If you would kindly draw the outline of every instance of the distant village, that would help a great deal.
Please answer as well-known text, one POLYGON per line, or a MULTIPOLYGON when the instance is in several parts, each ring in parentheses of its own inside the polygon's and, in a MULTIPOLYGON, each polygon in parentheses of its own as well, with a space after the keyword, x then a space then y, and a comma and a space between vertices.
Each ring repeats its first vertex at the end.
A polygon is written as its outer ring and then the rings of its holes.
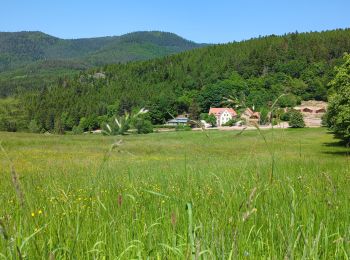
MULTIPOLYGON (((262 124, 261 113, 249 107, 245 108, 240 114, 232 108, 226 107, 211 107, 208 112, 208 115, 214 115, 216 120, 214 125, 204 119, 200 120, 201 127, 208 128, 214 128, 224 130, 246 127, 253 127, 257 125, 260 127, 271 127, 271 122, 262 124)), ((303 116, 306 127, 320 127, 322 124, 322 116, 326 113, 328 102, 311 100, 309 101, 302 101, 300 105, 292 108, 284 108, 283 111, 286 112, 293 110, 299 111, 303 116)), ((182 114, 168 121, 165 125, 170 126, 176 126, 183 125, 195 126, 192 122, 187 114, 182 114)), ((288 122, 282 121, 275 125, 284 128, 288 127, 288 122)), ((270 112, 268 117, 271 117, 270 112)))

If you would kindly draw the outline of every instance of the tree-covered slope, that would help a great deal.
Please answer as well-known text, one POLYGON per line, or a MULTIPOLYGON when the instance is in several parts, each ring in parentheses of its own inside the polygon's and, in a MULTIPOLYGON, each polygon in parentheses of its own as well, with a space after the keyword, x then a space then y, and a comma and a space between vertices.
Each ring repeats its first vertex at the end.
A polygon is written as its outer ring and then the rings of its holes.
POLYGON ((182 38, 174 34, 164 32, 153 31, 149 32, 136 32, 120 36, 78 39, 68 39, 70 40, 61 39, 39 32, 16 32, 12 33, 6 32, 0 32, 0 71, 4 71, 8 69, 20 66, 33 61, 48 60, 75 59, 82 62, 88 61, 92 65, 99 63, 105 64, 152 58, 158 54, 156 50, 152 56, 147 56, 148 50, 151 46, 155 49, 159 48, 159 55, 170 54, 195 48, 200 45, 182 38), (94 58, 98 59, 97 63, 94 58), (102 57, 98 56, 102 53, 102 57))
POLYGON ((35 118, 44 129, 52 129, 57 121, 70 121, 68 129, 74 124, 78 124, 82 117, 89 118, 91 125, 95 127, 104 116, 116 112, 122 114, 125 110, 129 111, 135 108, 146 107, 150 110, 150 115, 153 123, 162 123, 173 114, 188 112, 195 118, 201 112, 206 112, 210 106, 221 106, 224 98, 231 96, 236 98, 247 106, 254 106, 259 110, 265 110, 281 93, 288 93, 288 96, 280 100, 280 106, 291 106, 303 99, 327 100, 327 86, 333 75, 333 67, 341 62, 343 53, 350 51, 350 29, 321 32, 303 33, 293 33, 282 36, 268 36, 245 41, 206 47, 162 58, 124 64, 109 65, 85 72, 70 79, 63 80, 54 87, 26 97, 22 100, 30 118, 35 118), (105 73, 106 77, 97 79, 93 76, 96 71, 105 73))
POLYGON ((12 33, 0 32, 0 96, 5 96, 13 94, 17 89, 38 89, 38 85, 46 85, 55 81, 58 76, 64 76, 73 74, 83 69, 95 66, 100 66, 112 63, 124 63, 129 61, 144 60, 168 55, 188 50, 202 46, 171 33, 153 31, 151 32, 136 32, 120 36, 64 40, 39 32, 18 32, 12 33))

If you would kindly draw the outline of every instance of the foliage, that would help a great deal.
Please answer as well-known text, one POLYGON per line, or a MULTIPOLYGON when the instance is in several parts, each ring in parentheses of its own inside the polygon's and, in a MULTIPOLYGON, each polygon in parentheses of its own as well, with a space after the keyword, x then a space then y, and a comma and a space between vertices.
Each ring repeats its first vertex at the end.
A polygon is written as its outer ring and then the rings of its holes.
POLYGON ((234 126, 236 122, 237 124, 238 120, 239 122, 240 120, 236 118, 233 118, 231 119, 224 124, 222 125, 225 126, 234 126))
POLYGON ((64 134, 65 132, 64 124, 63 123, 60 118, 59 118, 55 120, 54 125, 54 133, 59 134, 64 134))
POLYGON ((263 125, 269 124, 271 119, 270 116, 270 112, 268 108, 262 108, 260 111, 260 124, 263 125))
POLYGON ((133 125, 136 129, 138 134, 145 134, 152 133, 153 131, 153 126, 150 120, 146 118, 139 116, 141 117, 138 117, 134 120, 133 125))
POLYGON ((110 135, 124 135, 130 128, 130 121, 129 114, 126 113, 124 116, 116 117, 112 117, 109 121, 108 123, 104 124, 103 128, 102 126, 103 132, 103 134, 110 135))
POLYGON ((111 118, 110 119, 109 123, 106 123, 103 128, 103 133, 107 135, 124 135, 130 128, 131 124, 135 123, 134 124, 134 125, 137 129, 138 133, 148 133, 151 129, 153 130, 152 124, 147 120, 143 116, 149 112, 143 108, 136 113, 130 114, 127 111, 124 116, 115 116, 111 118))
POLYGON ((296 96, 292 94, 290 94, 288 95, 282 96, 278 101, 278 106, 282 108, 294 107, 299 104, 300 104, 301 98, 296 96))
POLYGON ((73 126, 72 131, 72 132, 74 135, 78 135, 83 134, 83 129, 79 126, 73 126))
POLYGON ((213 127, 216 126, 217 120, 215 115, 214 114, 202 113, 200 116, 201 120, 203 120, 207 122, 207 123, 212 125, 213 127))
POLYGON ((280 119, 283 121, 288 122, 290 119, 291 111, 286 111, 288 112, 285 112, 280 115, 280 119))
POLYGON ((271 122, 273 126, 275 126, 279 123, 279 119, 277 118, 272 118, 272 122, 271 122))
POLYGON ((80 119, 79 124, 78 126, 84 131, 91 131, 98 128, 99 127, 99 123, 97 117, 92 115, 91 116, 83 117, 80 119))
POLYGON ((0 99, 0 131, 7 131, 14 132, 26 129, 28 124, 27 116, 26 115, 22 108, 22 104, 21 104, 20 100, 12 98, 8 98, 4 99, 0 99))
POLYGON ((336 68, 336 74, 334 78, 330 83, 331 88, 334 93, 330 98, 329 106, 328 107, 326 117, 326 121, 329 128, 334 132, 336 136, 344 141, 348 144, 350 143, 350 54, 346 54, 344 57, 344 62, 341 66, 336 68))
POLYGON ((40 129, 35 119, 34 119, 30 121, 28 127, 29 132, 32 133, 39 133, 40 131, 40 129))
POLYGON ((41 90, 46 87, 57 81, 58 74, 63 82, 67 76, 76 74, 80 71, 95 66, 100 66, 113 63, 123 63, 136 60, 145 60, 164 56, 196 48, 203 46, 184 39, 172 33, 152 31, 149 32, 136 32, 127 34, 120 36, 78 39, 65 40, 45 34, 41 32, 0 32, 0 97, 10 95, 22 89, 37 89, 41 90))
POLYGON ((299 111, 294 110, 290 112, 290 115, 289 126, 293 128, 304 128, 305 126, 305 124, 303 116, 301 112, 299 111))

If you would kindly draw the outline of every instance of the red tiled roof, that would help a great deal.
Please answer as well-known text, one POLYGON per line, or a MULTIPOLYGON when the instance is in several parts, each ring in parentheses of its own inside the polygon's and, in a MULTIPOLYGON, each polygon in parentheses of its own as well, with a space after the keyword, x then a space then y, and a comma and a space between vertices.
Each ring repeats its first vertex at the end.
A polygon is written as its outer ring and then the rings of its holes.
POLYGON ((210 107, 209 114, 219 115, 223 113, 225 111, 229 112, 232 116, 236 116, 237 114, 235 110, 231 108, 211 108, 210 107))

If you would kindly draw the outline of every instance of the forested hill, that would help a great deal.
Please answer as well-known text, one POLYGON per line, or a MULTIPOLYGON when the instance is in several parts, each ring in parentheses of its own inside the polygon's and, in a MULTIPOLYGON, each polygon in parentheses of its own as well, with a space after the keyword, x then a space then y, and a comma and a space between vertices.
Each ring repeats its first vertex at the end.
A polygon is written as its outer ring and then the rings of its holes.
POLYGON ((12 33, 4 32, 0 32, 0 96, 5 96, 13 93, 15 89, 21 88, 26 89, 41 88, 45 85, 54 81, 58 75, 69 75, 73 73, 90 67, 103 65, 113 63, 124 63, 130 61, 150 59, 180 52, 203 46, 203 45, 186 40, 172 33, 153 31, 148 32, 136 32, 127 34, 120 36, 65 40, 45 34, 41 32, 16 32, 12 33))
POLYGON ((51 60, 73 60, 96 66, 111 63, 125 62, 135 60, 148 59, 179 52, 195 48, 200 45, 182 38, 172 33, 153 31, 148 32, 139 32, 131 33, 120 36, 79 39, 62 39, 45 34, 41 32, 16 32, 12 33, 4 32, 0 32, 0 72, 2 72, 34 61, 51 60))
POLYGON ((150 111, 150 115, 153 123, 162 123, 172 115, 188 111, 194 119, 202 112, 206 112, 210 106, 222 106, 225 97, 233 96, 248 107, 253 105, 259 110, 265 110, 277 96, 283 93, 290 94, 280 100, 280 106, 292 106, 303 99, 312 99, 323 100, 327 99, 327 85, 333 75, 333 67, 340 63, 344 52, 350 52, 350 29, 321 32, 303 33, 293 33, 282 36, 268 36, 245 41, 206 47, 179 54, 147 61, 124 64, 109 65, 84 73, 69 80, 63 80, 56 86, 34 95, 27 96, 23 101, 31 119, 35 118, 40 125, 46 129, 52 129, 57 121, 63 122, 69 130, 74 124, 78 124, 82 117, 88 122, 91 128, 95 127, 109 115, 143 107, 147 107, 150 111), (101 72, 105 74, 106 78, 94 77, 96 72, 101 72))

